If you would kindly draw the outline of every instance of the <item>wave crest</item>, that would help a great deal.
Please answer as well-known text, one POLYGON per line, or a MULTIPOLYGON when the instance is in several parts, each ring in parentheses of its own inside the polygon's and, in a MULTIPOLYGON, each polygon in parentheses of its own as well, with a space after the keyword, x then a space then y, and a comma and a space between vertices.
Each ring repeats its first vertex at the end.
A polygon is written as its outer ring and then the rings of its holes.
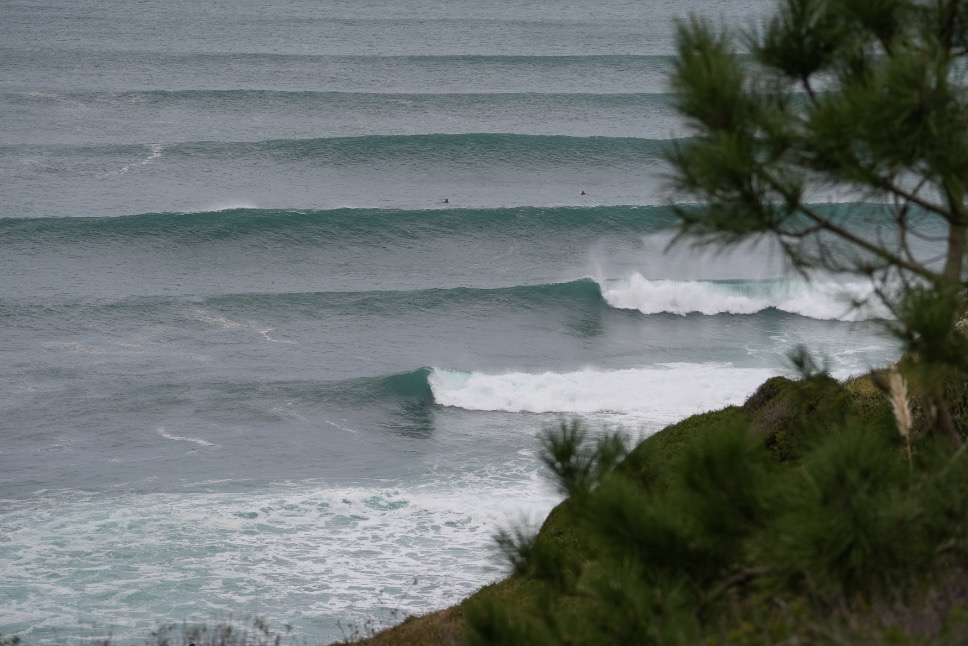
POLYGON ((729 364, 697 364, 669 363, 651 367, 608 371, 588 369, 572 372, 564 372, 486 374, 434 368, 429 374, 428 379, 436 404, 473 410, 515 412, 582 414, 597 413, 645 413, 655 421, 673 421, 691 413, 741 403, 762 381, 776 374, 774 370, 733 367, 729 364))
POLYGON ((889 317, 889 312, 881 304, 872 300, 873 289, 870 283, 826 281, 809 282, 780 279, 731 281, 697 280, 651 280, 636 272, 625 281, 605 281, 602 285, 602 295, 606 302, 614 308, 636 310, 645 314, 668 313, 682 315, 696 313, 708 315, 725 314, 754 314, 770 308, 806 317, 823 320, 857 321, 889 317))

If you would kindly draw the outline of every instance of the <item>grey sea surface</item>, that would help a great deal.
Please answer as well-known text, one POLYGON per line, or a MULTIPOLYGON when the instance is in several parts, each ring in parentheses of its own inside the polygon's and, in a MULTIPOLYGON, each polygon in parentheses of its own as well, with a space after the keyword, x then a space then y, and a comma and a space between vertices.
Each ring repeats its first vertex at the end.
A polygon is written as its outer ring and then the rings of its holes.
POLYGON ((492 544, 495 531, 520 522, 538 523, 560 499, 537 455, 542 430, 578 418, 593 435, 620 428, 637 440, 687 415, 741 402, 767 377, 788 372, 787 352, 805 341, 842 377, 891 360, 898 350, 880 331, 877 311, 850 308, 867 286, 833 279, 806 283, 789 275, 768 245, 720 256, 684 247, 668 251, 670 215, 661 155, 684 130, 665 82, 674 51, 673 19, 694 11, 736 25, 762 16, 769 2, 481 2, 380 1, 54 2, 11 0, 0 6, 0 448, 0 634, 35 644, 74 644, 110 636, 114 644, 142 643, 159 623, 238 621, 255 616, 312 643, 340 639, 346 622, 391 622, 452 604, 508 571, 492 544))

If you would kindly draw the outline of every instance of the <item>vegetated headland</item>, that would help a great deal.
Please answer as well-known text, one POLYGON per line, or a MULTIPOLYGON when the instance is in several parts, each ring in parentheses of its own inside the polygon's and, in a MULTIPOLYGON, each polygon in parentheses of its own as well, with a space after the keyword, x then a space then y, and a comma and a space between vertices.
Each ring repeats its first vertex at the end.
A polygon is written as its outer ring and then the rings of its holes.
MULTIPOLYGON (((805 643, 958 644, 968 632, 968 456, 932 431, 934 414, 914 385, 911 389, 894 369, 875 371, 840 383, 824 373, 806 374, 797 381, 778 376, 765 382, 744 404, 689 417, 642 441, 612 468, 608 442, 589 443, 578 426, 567 426, 545 437, 545 459, 571 495, 551 512, 536 536, 512 529, 498 537, 515 571, 506 579, 486 587, 456 606, 406 621, 385 631, 353 635, 368 646, 442 644, 800 644, 805 643)), ((960 434, 968 432, 968 388, 962 378, 944 384, 960 434)))

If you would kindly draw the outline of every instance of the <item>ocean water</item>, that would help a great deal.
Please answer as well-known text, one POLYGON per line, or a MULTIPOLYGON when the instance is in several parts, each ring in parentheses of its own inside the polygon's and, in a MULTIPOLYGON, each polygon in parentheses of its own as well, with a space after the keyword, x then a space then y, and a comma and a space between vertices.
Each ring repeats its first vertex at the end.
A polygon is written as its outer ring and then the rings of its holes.
POLYGON ((768 2, 506 0, 499 2, 409 0, 148 2, 8 0, 0 8, 0 534, 0 633, 40 644, 70 644, 110 635, 115 643, 141 643, 158 623, 259 617, 312 642, 339 639, 347 622, 390 622, 450 605, 507 573, 491 539, 502 526, 539 521, 560 500, 537 456, 542 429, 577 417, 594 434, 618 428, 639 439, 691 413, 742 402, 767 376, 788 373, 787 352, 805 342, 841 377, 890 361, 898 349, 879 329, 877 309, 852 310, 848 300, 868 294, 866 285, 833 279, 805 282, 789 273, 767 244, 724 255, 667 246, 671 233, 660 153, 684 132, 667 93, 674 18, 694 10, 739 25, 768 11, 768 2))

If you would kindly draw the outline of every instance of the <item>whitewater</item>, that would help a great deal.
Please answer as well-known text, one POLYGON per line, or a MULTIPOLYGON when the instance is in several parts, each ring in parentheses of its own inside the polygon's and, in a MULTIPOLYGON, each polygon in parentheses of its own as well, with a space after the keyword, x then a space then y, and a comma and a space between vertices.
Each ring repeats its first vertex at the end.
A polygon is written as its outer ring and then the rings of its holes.
MULTIPOLYGON (((763 14, 767 1, 639 3, 606 0, 593 9, 564 2, 309 1, 137 4, 100 0, 59 3, 15 0, 0 11, 0 396, 0 634, 33 644, 142 643, 160 623, 263 620, 311 643, 339 640, 349 622, 391 623, 450 605, 508 573, 492 538, 503 527, 538 524, 561 499, 540 460, 538 438, 545 429, 579 419, 593 436, 619 429, 636 441, 691 414, 743 402, 767 377, 792 373, 787 355, 803 342, 840 378, 886 364, 898 354, 867 284, 830 275, 810 281, 791 273, 769 243, 720 254, 686 245, 673 246, 662 156, 684 134, 665 80, 673 60, 672 20, 694 9, 738 25, 763 14)), ((881 207, 818 195, 816 209, 860 211, 875 231, 881 207)))

